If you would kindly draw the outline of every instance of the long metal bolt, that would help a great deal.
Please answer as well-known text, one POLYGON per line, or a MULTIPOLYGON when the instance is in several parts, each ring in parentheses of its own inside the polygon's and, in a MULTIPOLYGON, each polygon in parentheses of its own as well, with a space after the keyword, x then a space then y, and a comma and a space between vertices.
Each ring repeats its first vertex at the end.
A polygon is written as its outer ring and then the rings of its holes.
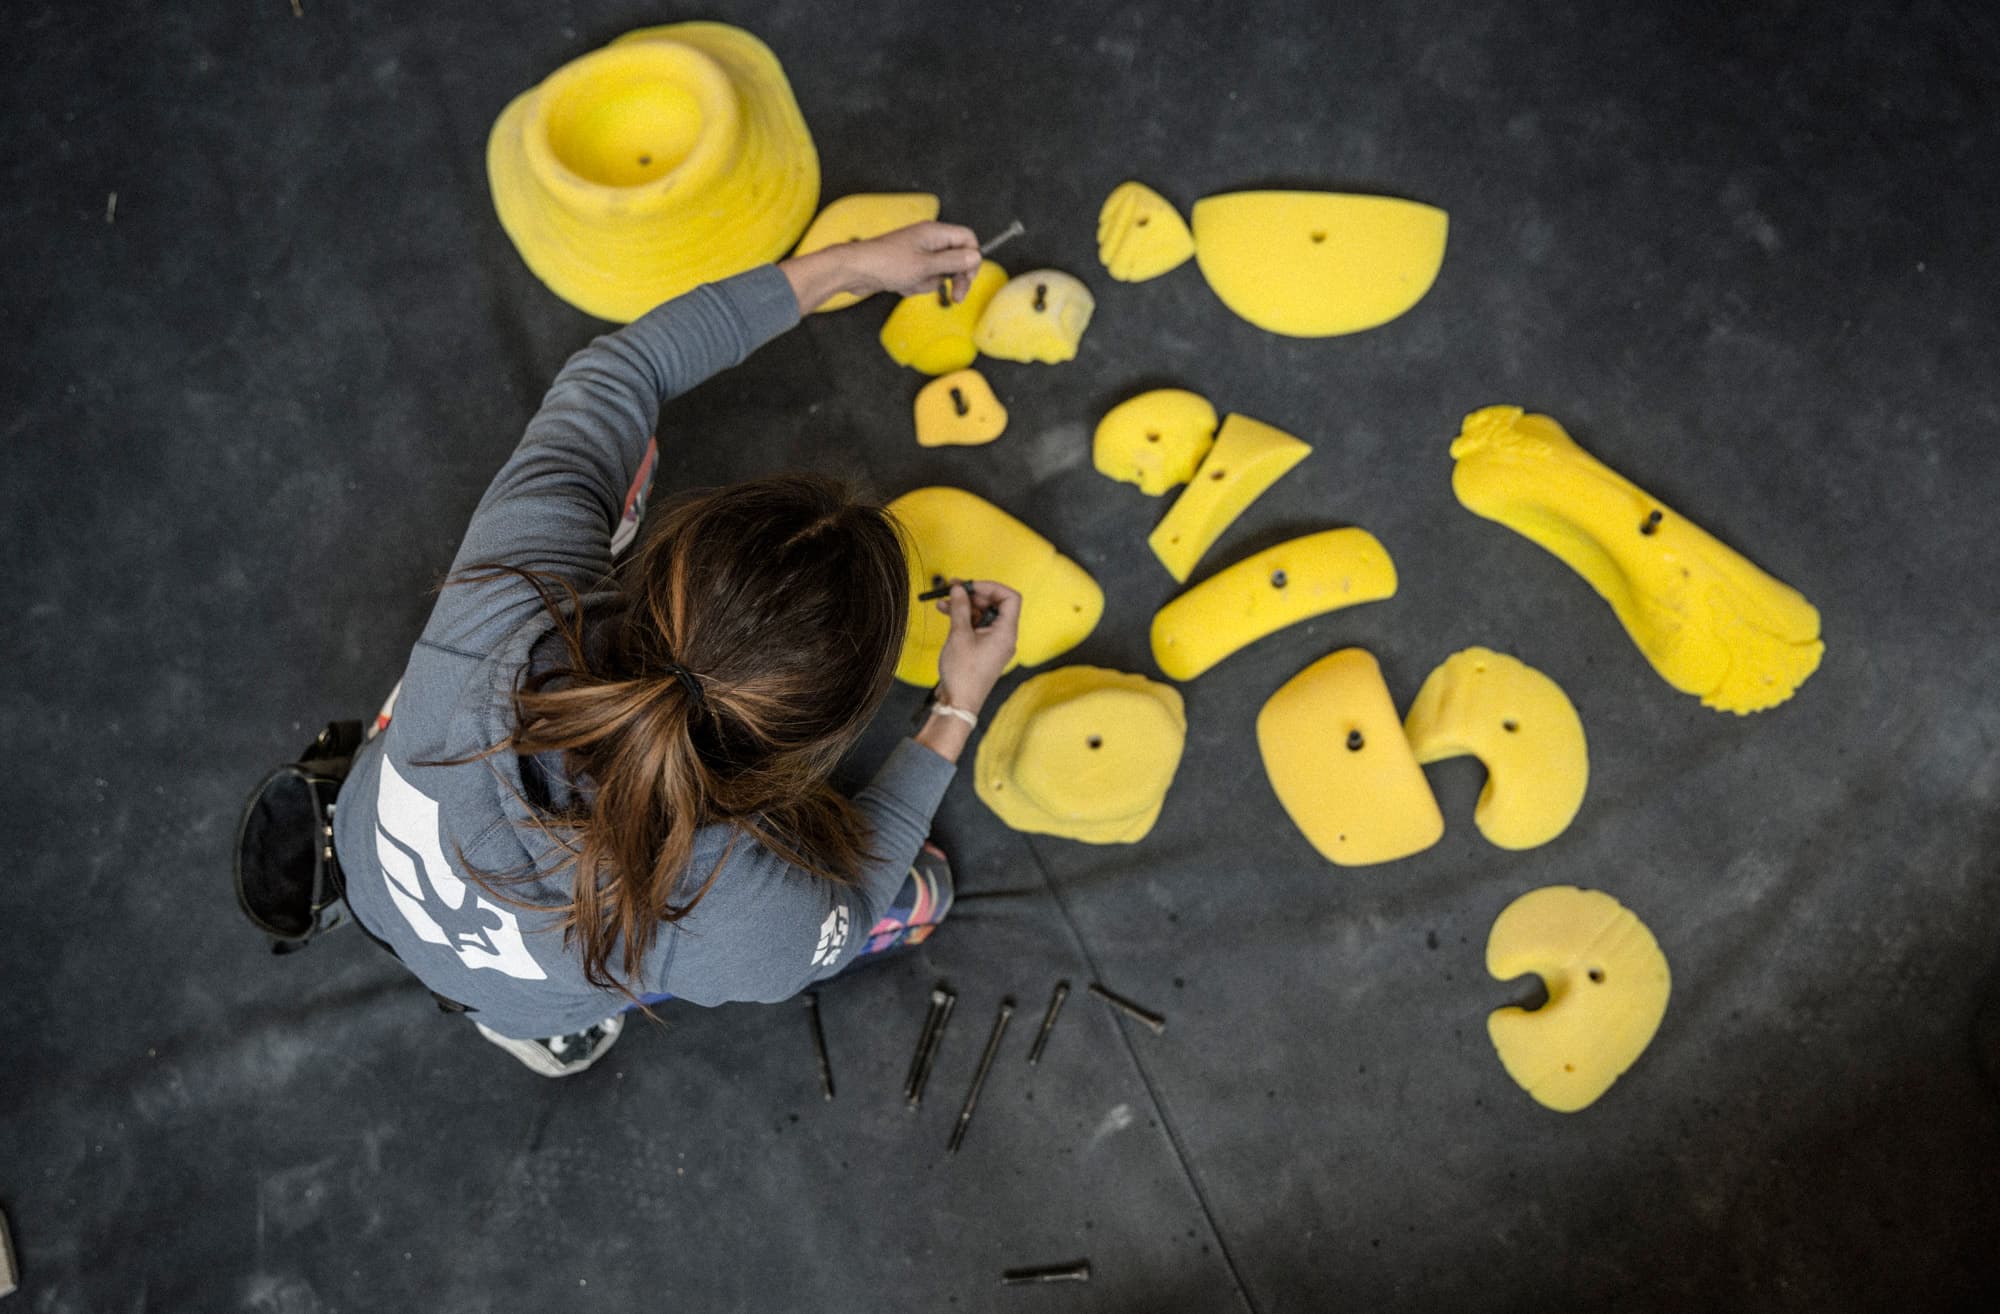
POLYGON ((982 1088, 1014 1010, 1014 1001, 1009 997, 1002 1001, 991 1033, 948 1145, 948 1153, 955 1153, 962 1142, 977 1103, 982 1088))
POLYGON ((1057 983, 1028 1056, 1028 1062, 1031 1066, 1037 1064, 1069 992, 1069 983, 1065 980, 1057 983))
POLYGON ((955 1004, 956 994, 940 988, 934 991, 932 996, 935 1022, 927 1028, 927 1035, 919 1050, 906 1096, 907 1107, 913 1111, 920 1106, 932 1067, 955 1004))
POLYGON ((1088 1282, 1091 1276, 1090 1262, 1086 1259, 1073 1264, 1034 1268, 1019 1268, 1006 1271, 1000 1280, 1003 1285, 1073 1281, 1088 1282))
POLYGON ((1162 1016, 1152 1012, 1129 1000, 1107 990, 1098 984, 1092 983, 1088 988, 1089 993, 1143 1024, 1157 1034, 1164 1034, 1167 1020, 1162 1016))
POLYGON ((818 1068, 825 1099, 831 1102, 835 1097, 835 1090, 828 1051, 826 1045, 819 1004, 818 991, 813 991, 806 994, 807 1003, 818 1068))

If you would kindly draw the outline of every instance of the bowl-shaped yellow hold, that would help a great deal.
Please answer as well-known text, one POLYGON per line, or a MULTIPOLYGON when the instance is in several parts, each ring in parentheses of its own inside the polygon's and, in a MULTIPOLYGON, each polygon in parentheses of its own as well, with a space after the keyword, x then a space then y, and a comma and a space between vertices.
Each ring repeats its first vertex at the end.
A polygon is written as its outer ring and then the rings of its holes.
POLYGON ((1145 837, 1155 823, 1182 756, 1187 731, 1183 703, 1175 689, 1139 676, 1079 665, 1050 671, 1022 683, 990 720, 975 761, 975 791, 1008 826, 1025 832, 1053 834, 1092 843, 1131 843, 1145 837))
POLYGON ((1274 191, 1237 193, 1203 198, 1192 208, 1197 264, 1217 296, 1236 314, 1267 331, 1293 336, 1320 337, 1351 333, 1385 324, 1413 307, 1433 285, 1443 260, 1448 222, 1444 211, 1420 203, 1380 196, 1274 191))
POLYGON ((981 445, 997 439, 1007 426, 1008 414, 984 377, 977 370, 965 369, 937 377, 920 390, 914 402, 914 419, 917 442, 926 448, 948 445, 981 445))
POLYGON ((1127 282, 1145 281, 1173 270, 1195 254, 1194 240, 1186 222, 1168 200, 1142 183, 1129 181, 1114 189, 1101 208, 1097 232, 1100 262, 1114 279, 1127 282))
POLYGON ((1157 497, 1173 487, 1189 481, 1213 445, 1218 421, 1216 410, 1206 398, 1183 389, 1158 389, 1136 395, 1113 407, 1099 422, 1093 440, 1093 464, 1098 471, 1115 480, 1136 484, 1144 494, 1157 497))
POLYGON ((1214 443, 1186 488, 1147 539, 1152 551, 1177 581, 1184 582, 1206 550, 1249 505, 1312 450, 1308 444, 1274 427, 1234 413, 1226 417, 1214 443))
POLYGON ((1016 654, 1009 666, 1042 664, 1079 643, 1095 628, 1105 606, 1102 590, 1088 573, 1039 534, 998 507, 962 489, 930 486, 905 493, 887 507, 909 536, 907 563, 911 596, 909 623, 896 672, 898 679, 919 686, 933 686, 938 681, 938 656, 949 631, 949 620, 929 602, 916 601, 916 595, 953 579, 987 579, 1006 584, 1023 595, 1016 654))
POLYGON ((1094 298, 1086 285, 1073 276, 1053 269, 1039 269, 1016 276, 996 293, 981 314, 973 339, 979 353, 1009 361, 1054 364, 1073 359, 1094 312, 1094 298))
MULTIPOLYGON (((934 194, 919 193, 848 194, 829 204, 815 217, 792 253, 796 258, 843 243, 868 240, 913 224, 937 219, 940 201, 934 194)), ((857 303, 862 298, 840 291, 814 309, 816 313, 835 311, 857 303)))
POLYGON ((493 125, 487 148, 488 179, 499 220, 530 270, 561 298, 584 311, 614 321, 629 321, 684 291, 776 258, 790 248, 814 210, 819 180, 817 155, 784 73, 771 51, 747 31, 706 22, 642 29, 571 62, 509 104, 493 125))
POLYGON ((891 312, 880 331, 879 341, 893 360, 927 374, 940 375, 970 366, 978 354, 973 334, 988 304, 1008 281, 1004 269, 987 260, 975 272, 964 300, 953 302, 929 291, 903 298, 891 312))
POLYGON ((1639 1058, 1657 1032, 1670 996, 1671 978, 1667 960, 1647 926, 1609 894, 1568 886, 1538 888, 1514 901, 1497 917, 1489 937, 1485 960, 1490 975, 1504 981, 1532 974, 1540 976, 1549 998, 1539 1010, 1505 1007, 1488 1015, 1489 1036, 1508 1075, 1539 1103, 1558 1112, 1575 1112, 1595 1102, 1639 1058))

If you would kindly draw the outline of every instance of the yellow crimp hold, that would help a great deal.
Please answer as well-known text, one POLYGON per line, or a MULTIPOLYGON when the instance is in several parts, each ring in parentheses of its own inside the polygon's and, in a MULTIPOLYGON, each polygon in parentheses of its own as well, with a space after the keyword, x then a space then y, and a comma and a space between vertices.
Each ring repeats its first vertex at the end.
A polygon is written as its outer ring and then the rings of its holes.
POLYGON ((974 334, 974 343, 980 353, 1003 360, 1054 364, 1073 359, 1094 311, 1094 299, 1087 286, 1071 275, 1052 269, 1040 269, 1018 275, 992 297, 980 318, 974 334))
POLYGON ((1008 281, 1004 269, 989 261, 977 268, 963 301, 941 302, 938 293, 929 291, 903 298, 888 316, 880 332, 880 343, 893 360, 927 374, 938 375, 968 367, 979 354, 973 340, 974 331, 989 302, 1008 281))
POLYGON ((1234 413, 1224 419, 1216 440, 1188 486, 1147 539, 1156 556, 1177 581, 1184 582, 1203 553, 1252 502, 1310 452, 1311 446, 1273 426, 1234 413))
POLYGON ((1554 419, 1513 406, 1491 406, 1470 414, 1451 448, 1454 492, 1466 508, 1515 530, 1559 557, 1606 599, 1645 657, 1672 687, 1700 697, 1705 706, 1742 715, 1781 704, 1817 669, 1823 654, 1819 613, 1798 591, 1774 578, 1582 450, 1554 419))
POLYGON ((1610 895, 1569 885, 1537 889, 1508 904, 1493 924, 1486 952, 1487 971, 1504 982, 1534 973, 1544 981, 1548 999, 1539 1010, 1504 1007, 1488 1015, 1488 1034, 1508 1075, 1537 1102, 1559 1112, 1576 1112, 1595 1102, 1640 1057, 1658 1030, 1670 996, 1671 978, 1667 961, 1649 928, 1610 895))
POLYGON ((979 445, 993 441, 1003 433, 1009 416, 986 380, 977 370, 965 369, 937 377, 921 389, 914 402, 914 418, 917 442, 922 446, 979 445))
POLYGON ((1365 650, 1350 647, 1313 663, 1277 690, 1263 706, 1256 724, 1259 748, 1270 783, 1293 822, 1318 851, 1331 862, 1347 866, 1386 862, 1423 851, 1443 836, 1443 819, 1423 772, 1411 752, 1376 660, 1365 650))
POLYGON ((1103 613, 1103 590, 1082 567, 1059 553, 1052 543, 998 507, 962 489, 935 486, 913 490, 893 500, 886 509, 909 533, 907 564, 911 594, 909 624, 895 674, 914 686, 932 686, 938 682, 938 656, 949 631, 949 619, 930 602, 916 600, 916 595, 954 579, 984 579, 1002 582, 1024 595, 1015 658, 1007 667, 1039 665, 1077 645, 1092 632, 1103 613))
POLYGON ((1219 417, 1208 399, 1182 389, 1160 389, 1141 393, 1113 407, 1098 423, 1092 444, 1095 469, 1113 479, 1135 484, 1148 496, 1159 496, 1175 485, 1188 482, 1212 446, 1219 417))
POLYGON ((1305 338, 1354 333, 1386 323, 1412 308, 1432 287, 1443 259, 1448 221, 1444 211, 1420 203, 1380 196, 1271 191, 1228 194, 1201 199, 1193 208, 1193 232, 1199 268, 1218 297, 1236 314, 1267 331, 1305 338))
POLYGON ((1347 527, 1304 536, 1262 551, 1233 565, 1173 600, 1156 614, 1150 631, 1154 661, 1171 679, 1192 680, 1243 647, 1282 628, 1340 608, 1390 597, 1396 592, 1397 578, 1393 562, 1381 543, 1365 530, 1347 527))
POLYGON ((505 107, 489 134, 486 168, 499 221, 532 272, 563 300, 595 316, 627 322, 684 291, 777 258, 790 248, 814 211, 819 185, 818 156, 783 71, 770 49, 748 32, 719 23, 696 22, 640 29, 565 65, 505 107))
POLYGON ((1097 844, 1136 842, 1151 832, 1184 752, 1186 725, 1183 701, 1174 689, 1133 674, 1077 665, 1037 675, 1017 688, 989 723, 975 760, 975 792, 1004 823, 1018 831, 1051 834, 1097 844))
POLYGON ((1099 259, 1113 279, 1128 282, 1145 281, 1173 270, 1195 254, 1195 242, 1188 226, 1170 201, 1138 181, 1129 181, 1112 190, 1101 209, 1097 229, 1099 259))
POLYGON ((1581 807, 1589 776, 1587 745, 1582 723, 1571 701, 1553 679, 1509 655, 1474 646, 1451 656, 1428 676, 1405 718, 1405 733, 1420 765, 1471 754, 1483 763, 1488 775, 1475 809, 1475 823, 1488 840, 1501 848, 1520 850, 1547 843, 1565 830, 1581 807))
MULTIPOLYGON (((907 226, 936 219, 941 209, 937 195, 922 193, 887 193, 883 194, 853 194, 841 197, 828 205, 814 219, 792 253, 795 258, 843 243, 868 240, 907 226)), ((815 313, 834 311, 857 303, 862 298, 840 291, 815 308, 815 313)))

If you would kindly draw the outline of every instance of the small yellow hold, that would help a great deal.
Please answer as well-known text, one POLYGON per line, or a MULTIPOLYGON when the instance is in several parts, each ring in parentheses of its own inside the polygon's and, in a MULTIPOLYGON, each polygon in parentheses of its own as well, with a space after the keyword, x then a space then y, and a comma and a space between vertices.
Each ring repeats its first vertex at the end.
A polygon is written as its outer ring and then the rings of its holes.
POLYGON ((1817 669, 1824 652, 1818 611, 1799 592, 1767 573, 1581 449, 1554 419, 1514 406, 1491 406, 1470 414, 1452 447, 1454 493, 1469 510, 1507 526, 1545 548, 1575 570, 1608 602, 1644 656, 1672 687, 1700 697, 1705 706, 1742 715, 1781 704, 1817 669))
POLYGON ((1581 806, 1589 776, 1587 745, 1582 723, 1571 701, 1555 681, 1511 656, 1475 646, 1454 654, 1429 675, 1405 718, 1405 732, 1420 765, 1471 754, 1486 767, 1487 779, 1475 808, 1475 823, 1488 840, 1500 847, 1517 851, 1547 843, 1565 830, 1581 806))
POLYGON ((1004 431, 1009 416, 986 380, 977 370, 965 369, 937 377, 920 390, 913 405, 917 441, 921 446, 980 445, 996 440, 1004 431))
POLYGON ((1173 270, 1195 254, 1195 244, 1191 231, 1171 202, 1149 187, 1136 181, 1125 182, 1112 191, 1100 211, 1097 235, 1100 262, 1114 279, 1127 282, 1145 281, 1173 270))
POLYGON ((1093 445, 1094 468, 1113 479, 1135 484, 1148 496, 1159 496, 1174 486, 1188 482, 1213 445, 1218 418, 1212 404, 1202 396, 1182 389, 1158 389, 1136 395, 1109 410, 1096 427, 1093 445))
POLYGON ((1073 276, 1050 268, 1017 275, 993 296, 980 318, 972 340, 980 353, 1000 359, 1021 362, 1060 363, 1073 359, 1094 311, 1094 299, 1087 286, 1073 276))
POLYGON ((1311 446, 1273 426, 1233 413, 1224 419, 1216 440, 1188 486, 1148 538, 1152 550, 1176 581, 1184 582, 1203 553, 1252 502, 1311 451, 1311 446))
POLYGON ((1243 647, 1282 628, 1340 608, 1393 597, 1398 583, 1393 562, 1380 542, 1365 530, 1346 527, 1297 538, 1243 559, 1175 599, 1157 612, 1151 627, 1152 652, 1160 669, 1175 680, 1192 680, 1243 647))
POLYGON ((1321 854, 1335 864, 1349 866, 1388 862, 1428 849, 1443 835, 1443 819, 1423 772, 1411 752, 1376 660, 1365 650, 1350 647, 1307 666, 1272 695, 1261 710, 1256 725, 1259 748, 1269 781, 1292 821, 1321 854))
MULTIPOLYGON (((848 194, 827 205, 812 222, 792 254, 802 256, 843 243, 868 240, 916 223, 936 220, 941 209, 937 195, 923 193, 848 194)), ((816 314, 837 310, 857 303, 861 298, 846 292, 837 293, 816 308, 816 314)))
POLYGON ((978 268, 962 301, 941 300, 938 292, 926 292, 903 298, 888 316, 879 334, 884 350, 898 363, 935 376, 970 366, 978 354, 972 336, 989 302, 1008 281, 1005 271, 988 260, 978 268))
POLYGON ((1187 732, 1183 701, 1173 688, 1136 675, 1076 665, 1037 675, 1016 689, 990 721, 975 760, 975 792, 1009 827, 1023 832, 1052 834, 1091 843, 1133 843, 1152 830, 1182 757, 1187 732))
POLYGON ((1640 1057, 1658 1030, 1671 992, 1668 962, 1648 927, 1610 895, 1569 885, 1537 889, 1513 901, 1493 923, 1486 952, 1487 971, 1502 982, 1533 974, 1543 979, 1548 1002, 1534 1011, 1508 1006, 1488 1015, 1488 1034, 1508 1075, 1537 1102, 1557 1112, 1576 1112, 1595 1102, 1640 1057))

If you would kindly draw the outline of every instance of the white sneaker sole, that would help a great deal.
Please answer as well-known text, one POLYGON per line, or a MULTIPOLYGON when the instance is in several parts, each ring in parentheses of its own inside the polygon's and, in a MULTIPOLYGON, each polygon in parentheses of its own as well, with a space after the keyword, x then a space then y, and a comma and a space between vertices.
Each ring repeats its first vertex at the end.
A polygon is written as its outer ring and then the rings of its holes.
POLYGON ((588 1069, 607 1053, 622 1033, 625 1017, 618 1015, 597 1024, 604 1029, 604 1039, 590 1052, 574 1060, 562 1060, 552 1053, 540 1042, 505 1037, 475 1021, 474 1025, 485 1039, 512 1055, 525 1066, 543 1076, 555 1078, 574 1075, 588 1069))

